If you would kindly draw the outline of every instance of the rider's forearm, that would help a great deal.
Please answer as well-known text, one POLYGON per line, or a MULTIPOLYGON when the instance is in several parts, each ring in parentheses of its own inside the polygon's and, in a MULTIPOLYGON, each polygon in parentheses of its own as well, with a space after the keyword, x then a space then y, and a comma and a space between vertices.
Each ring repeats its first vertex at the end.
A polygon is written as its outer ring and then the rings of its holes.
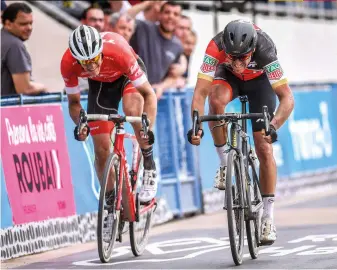
MULTIPOLYGON (((200 95, 194 95, 193 97, 191 109, 192 120, 193 118, 193 111, 196 110, 198 111, 200 117, 204 115, 204 109, 205 103, 207 96, 202 95, 198 94, 200 95)), ((202 128, 202 122, 200 125, 200 128, 202 128)))
POLYGON ((206 97, 205 97, 201 95, 194 95, 192 102, 191 110, 191 114, 193 117, 193 111, 196 110, 198 111, 200 116, 204 115, 204 109, 206 97))
POLYGON ((274 118, 272 119, 271 124, 275 126, 276 129, 279 129, 285 122, 289 117, 294 107, 294 98, 291 90, 287 84, 277 87, 275 90, 280 102, 275 114, 274 118))
POLYGON ((78 124, 79 120, 80 111, 82 108, 81 104, 79 103, 81 102, 69 102, 69 112, 70 116, 76 125, 78 124))
POLYGON ((193 112, 194 110, 198 110, 200 116, 204 115, 204 108, 206 99, 209 94, 209 90, 211 87, 212 82, 208 80, 198 78, 196 86, 194 90, 194 93, 191 108, 191 115, 193 118, 193 112))
POLYGON ((155 122, 157 111, 157 99, 156 94, 152 91, 150 91, 150 92, 144 95, 144 112, 146 112, 148 117, 150 121, 150 128, 152 131, 152 128, 155 122))

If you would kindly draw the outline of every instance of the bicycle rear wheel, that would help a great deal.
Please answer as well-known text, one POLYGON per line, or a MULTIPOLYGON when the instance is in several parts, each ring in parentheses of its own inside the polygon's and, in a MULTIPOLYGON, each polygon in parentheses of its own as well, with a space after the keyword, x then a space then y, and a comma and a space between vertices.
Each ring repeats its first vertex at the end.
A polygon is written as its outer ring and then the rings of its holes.
POLYGON ((228 163, 226 181, 226 194, 227 214, 229 237, 230 243, 232 256, 234 261, 236 265, 241 265, 243 257, 244 237, 244 202, 242 182, 241 178, 240 169, 240 163, 239 158, 235 150, 230 150, 228 157, 228 163))
POLYGON ((147 211, 141 211, 145 209, 146 205, 141 205, 138 198, 138 192, 142 183, 143 169, 142 157, 140 160, 137 176, 136 197, 136 205, 139 210, 139 221, 130 222, 130 239, 131 247, 132 251, 135 256, 140 256, 144 251, 149 239, 149 234, 152 223, 152 219, 153 215, 154 207, 150 207, 147 211))
MULTIPOLYGON (((246 226, 247 240, 250 254, 252 259, 257 259, 259 252, 259 244, 260 234, 259 236, 260 228, 259 215, 259 211, 254 214, 254 220, 246 220, 246 226)), ((252 206, 256 206, 262 202, 262 197, 260 192, 259 181, 253 159, 249 155, 248 160, 248 167, 247 174, 248 180, 251 184, 249 187, 253 190, 247 190, 247 192, 251 192, 250 198, 252 206)))
POLYGON ((98 251, 101 262, 105 263, 109 262, 114 246, 116 240, 116 236, 118 229, 120 217, 120 210, 116 210, 116 200, 118 192, 119 175, 120 165, 120 157, 116 154, 111 154, 107 160, 103 176, 103 181, 101 186, 99 202, 98 213, 97 235, 98 251), (111 173, 114 173, 115 177, 114 192, 114 196, 115 200, 113 205, 108 207, 106 202, 105 193, 106 195, 107 184, 111 177, 111 173), (110 222, 106 222, 107 216, 111 210, 113 214, 113 218, 110 222), (104 229, 107 225, 110 229, 104 229), (104 223, 111 223, 111 227, 110 224, 104 223), (109 230, 110 230, 111 228, 111 234, 109 230))

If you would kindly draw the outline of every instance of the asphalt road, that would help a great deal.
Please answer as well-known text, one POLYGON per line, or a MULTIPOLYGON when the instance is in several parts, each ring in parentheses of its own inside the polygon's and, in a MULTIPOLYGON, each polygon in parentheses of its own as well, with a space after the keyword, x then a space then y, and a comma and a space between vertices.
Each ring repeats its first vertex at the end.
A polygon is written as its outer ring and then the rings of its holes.
MULTIPOLYGON (((110 263, 102 264, 99 259, 95 243, 85 244, 16 259, 6 262, 2 267, 33 269, 106 269, 210 269, 237 268, 232 259, 228 240, 226 212, 222 211, 211 215, 204 215, 173 222, 153 228, 151 238, 146 250, 143 255, 137 258, 133 256, 127 239, 123 244, 117 244, 110 263)), ((258 259, 252 261, 246 246, 244 262, 239 268, 280 269, 337 269, 337 190, 331 188, 325 191, 292 198, 278 203, 275 214, 278 238, 274 245, 260 248, 260 253, 258 259)))

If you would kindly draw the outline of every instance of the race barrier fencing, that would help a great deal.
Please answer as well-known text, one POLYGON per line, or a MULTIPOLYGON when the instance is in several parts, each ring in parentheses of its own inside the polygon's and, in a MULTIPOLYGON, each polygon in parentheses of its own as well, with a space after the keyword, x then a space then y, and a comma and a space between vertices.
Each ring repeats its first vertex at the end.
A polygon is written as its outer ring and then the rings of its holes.
MULTIPOLYGON (((1 119, 2 123, 1 140, 1 254, 2 260, 52 249, 72 244, 93 241, 96 237, 96 225, 99 188, 99 184, 94 167, 94 150, 91 138, 84 142, 78 142, 73 137, 74 124, 69 116, 66 96, 61 93, 33 97, 27 96, 14 96, 1 99, 1 119)), ((219 163, 209 130, 205 127, 205 135, 199 147, 192 146, 187 142, 186 133, 191 128, 190 107, 193 93, 191 88, 180 92, 167 92, 158 103, 158 112, 155 128, 156 139, 154 149, 159 181, 158 194, 158 205, 153 223, 160 224, 177 217, 222 209, 224 192, 217 191, 212 187, 216 170, 219 163)), ((337 177, 337 84, 292 86, 295 97, 295 109, 290 118, 279 131, 279 141, 273 145, 274 154, 278 167, 278 194, 281 195, 299 188, 336 181, 337 177)), ((238 112, 241 107, 237 99, 227 107, 226 111, 238 112)), ((82 93, 81 101, 83 108, 87 107, 87 95, 82 93)), ((126 143, 127 152, 131 154, 131 143, 126 143)), ((132 132, 131 126, 126 124, 126 131, 132 132)))

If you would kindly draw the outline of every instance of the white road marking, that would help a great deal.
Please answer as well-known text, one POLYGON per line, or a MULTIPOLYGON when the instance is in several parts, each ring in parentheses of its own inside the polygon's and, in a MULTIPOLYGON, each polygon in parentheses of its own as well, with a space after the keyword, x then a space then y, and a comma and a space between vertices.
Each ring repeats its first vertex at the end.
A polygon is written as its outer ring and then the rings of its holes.
POLYGON ((322 235, 310 235, 300 238, 290 241, 287 242, 290 243, 299 243, 304 241, 321 242, 325 241, 329 239, 332 239, 333 241, 337 241, 337 234, 324 234, 322 235))
MULTIPOLYGON (((196 251, 186 255, 172 258, 154 258, 137 260, 129 260, 107 263, 103 265, 115 265, 131 263, 155 262, 168 262, 194 258, 202 254, 230 248, 230 244, 227 237, 222 237, 217 239, 206 237, 200 237, 198 238, 182 238, 162 241, 149 244, 146 248, 147 251, 153 255, 157 256, 176 253, 181 253, 191 251, 196 251), (176 249, 166 249, 170 247, 179 247, 176 249), (191 247, 188 245, 194 245, 191 247)), ((259 252, 261 254, 267 254, 274 257, 282 257, 287 255, 294 254, 301 256, 333 254, 337 252, 337 246, 323 247, 317 247, 317 245, 304 245, 288 249, 282 246, 262 247, 259 252)), ((287 243, 297 243, 305 241, 310 241, 320 243, 328 239, 335 241, 337 237, 335 234, 323 235, 311 235, 290 241, 287 243)), ((98 258, 74 262, 73 265, 82 266, 91 266, 100 267, 101 265, 98 258)), ((131 253, 130 247, 126 246, 115 248, 112 259, 131 253)), ((244 254, 244 258, 250 257, 250 254, 244 254)))
MULTIPOLYGON (((152 263, 159 262, 165 262, 181 260, 186 259, 191 259, 200 255, 206 253, 223 249, 226 249, 230 247, 228 246, 221 246, 223 247, 219 247, 211 249, 199 251, 185 256, 173 258, 153 259, 133 260, 124 261, 109 263, 105 263, 104 266, 109 265, 117 265, 121 264, 134 263, 138 264, 143 262, 154 262, 152 263)), ((96 261, 98 259, 96 259, 88 261, 86 259, 85 261, 73 262, 73 265, 84 266, 88 266, 92 267, 93 266, 100 267, 103 265, 99 263, 92 263, 92 261, 96 261)))

